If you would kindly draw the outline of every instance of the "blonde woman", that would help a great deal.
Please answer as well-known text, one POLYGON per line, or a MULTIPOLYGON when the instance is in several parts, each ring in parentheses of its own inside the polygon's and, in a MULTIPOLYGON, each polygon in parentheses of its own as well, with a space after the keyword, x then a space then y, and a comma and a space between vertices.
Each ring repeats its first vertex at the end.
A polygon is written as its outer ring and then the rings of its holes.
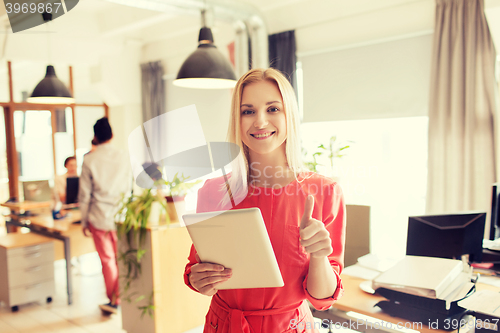
POLYGON ((317 310, 326 310, 344 293, 340 277, 343 268, 345 225, 345 206, 341 188, 333 180, 304 170, 300 155, 300 142, 297 104, 292 86, 280 72, 274 69, 252 69, 240 78, 233 92, 228 140, 240 146, 242 153, 234 162, 227 181, 222 177, 208 180, 199 191, 197 212, 258 207, 262 213, 285 285, 279 288, 217 290, 217 285, 231 278, 231 269, 215 263, 202 263, 192 246, 184 276, 185 282, 192 290, 212 297, 203 332, 242 332, 246 333, 271 332, 319 332, 306 301, 308 299, 317 310))

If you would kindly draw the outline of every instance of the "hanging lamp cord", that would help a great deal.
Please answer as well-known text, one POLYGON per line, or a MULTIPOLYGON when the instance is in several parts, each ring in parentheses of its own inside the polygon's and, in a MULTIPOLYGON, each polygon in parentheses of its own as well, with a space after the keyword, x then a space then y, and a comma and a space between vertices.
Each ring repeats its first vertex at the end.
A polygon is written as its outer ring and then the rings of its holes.
POLYGON ((51 49, 51 41, 50 34, 49 25, 52 19, 52 14, 50 13, 44 12, 42 15, 44 21, 46 25, 47 44, 48 46, 48 54, 49 64, 53 63, 52 62, 51 49))

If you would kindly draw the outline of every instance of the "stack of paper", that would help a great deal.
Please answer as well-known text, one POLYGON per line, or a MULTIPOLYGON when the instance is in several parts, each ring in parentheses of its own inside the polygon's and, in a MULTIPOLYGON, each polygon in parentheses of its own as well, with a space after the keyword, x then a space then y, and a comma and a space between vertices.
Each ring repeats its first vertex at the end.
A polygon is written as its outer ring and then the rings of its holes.
POLYGON ((377 277, 380 273, 379 271, 373 270, 362 266, 358 263, 347 267, 342 271, 342 275, 349 275, 349 276, 361 278, 367 280, 372 280, 377 277))
POLYGON ((463 283, 470 282, 470 278, 465 277, 459 278, 464 269, 462 261, 458 260, 428 257, 412 256, 407 256, 390 269, 383 273, 373 280, 372 285, 373 289, 384 288, 424 297, 446 299, 450 298, 451 294, 455 294, 463 288, 463 283))
POLYGON ((344 268, 342 274, 361 278, 367 280, 372 280, 378 276, 382 272, 386 271, 397 263, 401 258, 396 259, 392 258, 381 257, 375 254, 370 253, 365 255, 358 258, 356 264, 349 266, 344 268))
POLYGON ((467 309, 477 312, 489 315, 493 317, 500 318, 500 293, 489 290, 483 290, 477 292, 469 297, 459 302, 458 301, 458 305, 467 309))

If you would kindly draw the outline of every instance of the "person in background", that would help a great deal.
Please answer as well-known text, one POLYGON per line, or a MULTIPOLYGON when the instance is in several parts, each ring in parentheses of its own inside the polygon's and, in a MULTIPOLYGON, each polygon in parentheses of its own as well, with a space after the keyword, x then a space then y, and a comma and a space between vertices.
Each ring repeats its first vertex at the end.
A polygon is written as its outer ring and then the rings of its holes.
POLYGON ((117 308, 120 303, 118 279, 118 270, 116 254, 117 238, 114 217, 118 209, 118 204, 122 194, 130 191, 131 170, 129 161, 125 153, 117 149, 111 145, 113 134, 107 118, 101 118, 94 124, 94 133, 98 146, 92 153, 84 156, 79 186, 79 193, 78 197, 80 206, 82 227, 84 235, 88 237, 92 236, 101 261, 108 303, 99 305, 104 314, 117 313, 117 308))
POLYGON ((54 179, 54 184, 55 190, 60 202, 65 203, 66 201, 66 179, 70 177, 78 177, 77 172, 77 165, 75 156, 71 156, 65 159, 64 165, 67 170, 66 174, 61 175, 57 175, 54 179))

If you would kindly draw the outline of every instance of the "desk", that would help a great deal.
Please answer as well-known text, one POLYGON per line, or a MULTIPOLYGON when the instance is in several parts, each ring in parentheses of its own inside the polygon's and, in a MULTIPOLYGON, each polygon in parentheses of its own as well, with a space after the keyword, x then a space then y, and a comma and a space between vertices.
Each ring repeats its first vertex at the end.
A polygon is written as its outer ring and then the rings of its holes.
POLYGON ((66 263, 67 286, 68 304, 72 304, 72 289, 71 260, 71 254, 70 237, 65 234, 70 228, 74 222, 80 221, 81 215, 79 210, 74 210, 65 218, 58 220, 54 220, 50 214, 45 213, 33 216, 20 216, 17 214, 21 211, 41 209, 50 207, 50 202, 46 203, 22 202, 18 203, 4 203, 1 205, 10 208, 13 213, 8 216, 10 219, 6 221, 6 226, 28 227, 32 232, 63 241, 64 251, 64 256, 66 263))
POLYGON ((5 202, 0 205, 8 208, 12 211, 24 211, 37 209, 46 208, 50 208, 50 207, 52 203, 51 201, 43 202, 26 201, 22 202, 5 202))
MULTIPOLYGON (((326 311, 317 311, 312 309, 313 317, 331 319, 335 322, 335 311, 338 310, 345 312, 351 311, 372 317, 395 324, 408 322, 408 320, 397 317, 393 317, 388 314, 381 311, 375 304, 384 299, 382 296, 376 295, 371 295, 361 290, 359 286, 364 280, 360 278, 343 275, 341 277, 345 292, 342 298, 332 306, 334 308, 326 311)), ((478 291, 481 290, 489 290, 500 291, 500 288, 484 284, 477 283, 476 287, 478 291)), ((442 332, 438 330, 430 329, 426 324, 428 323, 423 323, 423 327, 416 329, 425 333, 431 333, 442 332)), ((357 321, 354 317, 352 320, 357 321)))

